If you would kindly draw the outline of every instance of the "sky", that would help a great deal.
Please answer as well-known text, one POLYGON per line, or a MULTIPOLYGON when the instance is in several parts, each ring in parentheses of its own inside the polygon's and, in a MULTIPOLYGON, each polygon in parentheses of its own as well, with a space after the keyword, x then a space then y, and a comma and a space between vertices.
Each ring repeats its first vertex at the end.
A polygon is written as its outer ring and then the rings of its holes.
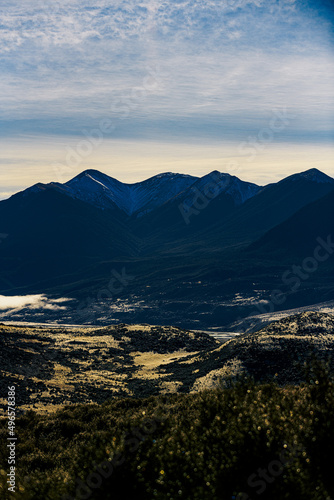
POLYGON ((0 6, 0 200, 37 182, 65 182, 85 169, 95 168, 124 182, 136 182, 165 171, 204 175, 213 170, 219 170, 262 185, 278 180, 290 174, 316 167, 334 177, 334 109, 333 86, 334 77, 333 30, 334 8, 332 0, 79 0, 2 0, 0 6))

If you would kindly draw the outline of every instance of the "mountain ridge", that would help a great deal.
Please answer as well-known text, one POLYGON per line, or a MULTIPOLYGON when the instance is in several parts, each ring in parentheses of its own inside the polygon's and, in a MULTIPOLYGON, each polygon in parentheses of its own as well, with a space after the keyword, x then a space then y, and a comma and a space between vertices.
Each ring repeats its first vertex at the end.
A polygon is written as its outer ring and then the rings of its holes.
POLYGON ((241 205, 258 194, 282 183, 295 182, 302 179, 319 184, 334 184, 334 179, 315 168, 286 177, 277 183, 260 186, 252 182, 244 181, 233 175, 215 170, 201 177, 184 174, 169 172, 160 173, 142 181, 131 183, 125 183, 94 169, 86 169, 65 183, 51 182, 47 184, 38 183, 12 196, 27 196, 32 193, 48 190, 54 190, 102 209, 120 209, 129 216, 142 216, 166 204, 178 201, 187 208, 191 206, 197 193, 211 201, 223 194, 230 196, 236 206, 241 205))
MULTIPOLYGON (((282 288, 281 276, 312 253, 316 236, 326 237, 332 226, 332 203, 321 200, 333 191, 334 180, 316 170, 302 172, 277 183, 261 187, 229 175, 213 172, 199 179, 179 174, 165 173, 146 180, 137 205, 132 207, 130 216, 109 197, 103 198, 109 182, 124 194, 123 183, 90 170, 65 183, 39 184, 0 202, 0 230, 7 237, 0 240, 0 293, 7 295, 41 293, 53 297, 70 297, 85 304, 90 296, 95 306, 94 313, 103 323, 111 317, 143 322, 169 322, 172 317, 175 324, 193 324, 196 318, 200 327, 215 326, 222 327, 255 312, 249 297, 270 304, 271 291, 282 288), (97 206, 83 194, 83 200, 73 197, 73 184, 84 183, 102 204, 107 200, 108 206, 97 206), (133 278, 127 286, 117 286, 117 293, 108 291, 110 274, 113 270, 121 276, 125 273, 133 278), (249 252, 249 247, 272 229, 273 245, 265 238, 249 252), (298 253, 293 251, 289 235, 290 222, 298 246, 298 253), (191 210, 188 225, 181 212, 187 202, 191 210), (112 300, 98 301, 102 289, 104 298, 112 295, 112 300), (165 199, 161 195, 158 185, 166 193, 165 199), (173 192, 168 188, 177 179, 173 192), (322 228, 321 234, 316 234, 318 226, 322 228), (277 226, 289 220, 283 228, 277 226), (309 236, 310 222, 313 228, 309 236)), ((275 310, 290 309, 331 300, 333 296, 331 280, 332 259, 327 258, 292 295, 284 282, 285 306, 275 305, 275 310)), ((87 320, 73 306, 66 311, 66 321, 78 316, 78 324, 87 320)), ((135 187, 142 189, 144 183, 134 183, 135 187)), ((48 316, 46 311, 41 311, 41 318, 48 316)))
MULTIPOLYGON (((207 185, 214 183, 218 189, 214 196, 224 191, 231 195, 237 205, 256 194, 261 188, 255 184, 243 181, 227 173, 222 173, 215 171, 201 177, 169 172, 161 173, 139 182, 131 183, 124 183, 97 170, 87 169, 65 183, 53 182, 46 184, 38 183, 14 195, 27 196, 31 193, 52 189, 63 193, 71 197, 91 204, 99 208, 113 209, 117 207, 130 216, 134 215, 141 216, 159 207, 173 199, 176 199, 189 189, 203 189, 207 185)), ((191 191, 187 198, 193 195, 191 191)))

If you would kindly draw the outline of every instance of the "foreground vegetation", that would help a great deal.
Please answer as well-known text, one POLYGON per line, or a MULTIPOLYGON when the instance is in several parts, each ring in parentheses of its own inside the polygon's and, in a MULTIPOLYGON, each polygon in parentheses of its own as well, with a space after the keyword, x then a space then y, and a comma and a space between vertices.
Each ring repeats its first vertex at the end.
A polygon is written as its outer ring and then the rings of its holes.
MULTIPOLYGON (((42 416, 31 411, 17 419, 17 434, 19 438, 17 449, 18 462, 16 496, 7 492, 7 446, 1 446, 1 498, 34 499, 113 499, 142 500, 159 499, 225 500, 268 499, 275 500, 292 499, 329 500, 334 498, 333 466, 334 434, 334 383, 324 367, 316 364, 308 370, 307 382, 299 386, 280 387, 274 383, 259 384, 249 379, 240 380, 226 388, 204 391, 197 394, 160 396, 140 400, 128 399, 115 400, 98 405, 80 405, 68 407, 52 415, 42 416)), ((6 426, 1 425, 1 440, 4 445, 7 436, 6 426)))

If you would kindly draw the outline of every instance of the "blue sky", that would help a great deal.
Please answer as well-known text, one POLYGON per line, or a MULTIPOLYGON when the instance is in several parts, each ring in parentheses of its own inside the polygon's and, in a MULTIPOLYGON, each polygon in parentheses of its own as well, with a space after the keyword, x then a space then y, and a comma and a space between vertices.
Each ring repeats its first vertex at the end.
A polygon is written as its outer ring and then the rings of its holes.
POLYGON ((70 0, 47 1, 35 0, 2 0, 0 7, 0 133, 3 146, 0 153, 0 198, 38 181, 67 180, 86 168, 97 168, 124 181, 132 182, 166 170, 202 175, 214 169, 229 171, 245 179, 265 183, 313 166, 334 176, 333 129, 334 106, 333 9, 331 1, 265 0, 127 0, 70 0), (75 151, 93 130, 101 130, 102 119, 110 126, 102 132, 102 140, 76 161, 68 162, 69 151, 75 151), (283 127, 270 128, 276 113, 284 113, 283 127), (256 154, 250 154, 249 143, 255 140, 256 154))

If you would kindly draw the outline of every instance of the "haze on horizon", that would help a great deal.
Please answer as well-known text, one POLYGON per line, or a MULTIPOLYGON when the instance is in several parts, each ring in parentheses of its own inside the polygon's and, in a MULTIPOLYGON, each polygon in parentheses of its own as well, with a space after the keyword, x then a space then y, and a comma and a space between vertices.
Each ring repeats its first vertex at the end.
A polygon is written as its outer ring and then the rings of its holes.
POLYGON ((0 129, 2 144, 0 155, 0 200, 37 182, 66 181, 86 169, 94 168, 125 182, 137 182, 161 172, 171 171, 201 176, 213 170, 219 170, 262 185, 314 167, 334 177, 333 118, 334 114, 333 3, 328 0, 181 0, 176 2, 161 0, 126 1, 96 0, 92 3, 86 0, 31 1, 3 1, 0 6, 1 26, 0 48, 1 56, 0 102, 2 110, 0 129), (71 163, 68 154, 81 151, 71 163))

